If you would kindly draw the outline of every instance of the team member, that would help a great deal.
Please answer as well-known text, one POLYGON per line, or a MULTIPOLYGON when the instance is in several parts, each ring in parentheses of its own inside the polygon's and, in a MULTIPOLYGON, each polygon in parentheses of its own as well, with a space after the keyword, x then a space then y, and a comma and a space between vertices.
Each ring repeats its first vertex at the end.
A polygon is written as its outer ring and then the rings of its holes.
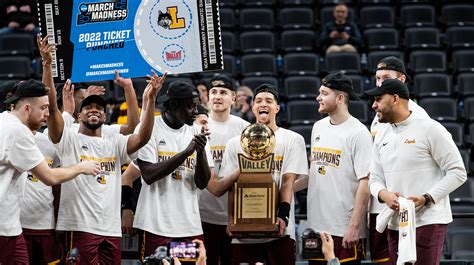
MULTIPOLYGON (((340 72, 330 74, 323 78, 317 99, 319 106, 318 112, 329 115, 314 124, 311 137, 311 155, 310 174, 308 188, 308 226, 317 231, 326 231, 333 236, 335 244, 335 253, 342 263, 359 264, 364 256, 364 242, 366 227, 366 216, 369 197, 368 180, 371 146, 372 140, 366 127, 348 112, 349 99, 357 99, 353 89, 351 80, 340 72)), ((309 264, 325 264, 324 257, 314 260, 310 260, 309 264)))
POLYGON ((0 219, 0 264, 28 264, 28 255, 20 223, 20 210, 16 182, 22 173, 28 171, 46 185, 55 185, 72 179, 80 174, 95 175, 100 171, 98 163, 87 161, 74 165, 69 168, 50 169, 46 160, 36 145, 33 133, 44 125, 48 117, 48 90, 43 83, 33 80, 28 80, 18 84, 14 95, 4 102, 13 105, 11 112, 6 111, 0 114, 0 122, 2 126, 2 132, 0 136, 0 155, 1 159, 0 168, 0 219))
MULTIPOLYGON (((371 258, 373 262, 386 265, 390 264, 390 260, 387 235, 387 230, 380 234, 375 228, 377 215, 382 211, 384 205, 378 202, 377 198, 371 197, 370 204, 369 225, 370 247, 371 258)), ((381 59, 377 66, 375 74, 377 87, 381 85, 384 80, 389 79, 397 79, 404 83, 411 80, 406 73, 405 66, 402 60, 392 56, 381 59)), ((388 123, 379 123, 378 118, 376 114, 371 125, 371 133, 374 139, 375 140, 380 141, 384 138, 385 132, 390 126, 388 123)), ((430 118, 426 111, 409 98, 408 103, 409 109, 415 114, 424 116, 426 118, 430 118)))
MULTIPOLYGON (((56 91, 52 90, 48 95, 50 100, 48 124, 49 129, 48 133, 51 140, 55 145, 63 167, 85 160, 100 162, 101 172, 94 177, 82 175, 77 178, 62 185, 60 204, 56 229, 62 231, 68 231, 68 246, 69 250, 76 246, 79 250, 81 257, 81 264, 95 264, 99 263, 112 264, 120 263, 121 252, 120 245, 121 241, 120 212, 121 165, 127 162, 142 147, 147 143, 151 136, 153 126, 154 108, 157 91, 161 89, 165 76, 160 78, 154 72, 144 93, 148 98, 146 110, 141 126, 137 133, 127 136, 102 133, 102 126, 106 118, 106 104, 104 99, 97 95, 90 95, 81 102, 79 117, 79 133, 73 128, 65 128, 63 118, 57 106, 56 91)), ((39 45, 43 60, 50 67, 43 67, 43 81, 50 86, 54 86, 50 64, 52 60, 51 49, 54 45, 48 45, 45 38, 39 45)), ((73 98, 62 98, 65 102, 73 98)), ((73 93, 66 93, 71 97, 73 93)))
MULTIPOLYGON (((225 146, 230 139, 241 134, 241 133, 249 123, 241 118, 230 114, 232 105, 235 101, 235 87, 232 79, 225 75, 217 75, 210 80, 209 101, 211 110, 209 120, 208 118, 209 128, 212 135, 209 140, 210 149, 214 165, 214 171, 218 176, 223 155, 225 151, 225 146)), ((203 190, 199 194, 199 203, 200 213, 204 235, 204 239, 207 249, 208 264, 212 265, 225 264, 230 264, 231 252, 231 238, 226 234, 227 222, 227 195, 217 197, 210 192, 213 188, 211 181, 207 189, 203 190)))
MULTIPOLYGON (((37 262, 43 264, 59 262, 61 258, 60 244, 57 242, 55 234, 55 215, 53 203, 54 198, 52 187, 46 185, 35 176, 29 172, 25 172, 21 177, 19 181, 20 195, 20 205, 21 211, 20 216, 20 220, 29 256, 29 260, 33 263, 37 262)), ((56 153, 53 145, 49 140, 47 135, 39 132, 33 131, 36 144, 50 167, 57 167, 59 164, 59 159, 56 153)))
MULTIPOLYGON (((384 81, 382 85, 366 92, 369 96, 374 96, 375 100, 372 107, 376 112, 380 123, 386 123, 390 124, 380 142, 376 136, 373 147, 373 160, 370 171, 371 177, 369 182, 371 194, 381 202, 385 202, 393 210, 398 211, 398 197, 402 196, 414 201, 417 210, 416 217, 416 239, 417 259, 423 264, 439 264, 448 223, 452 221, 452 217, 448 195, 466 181, 466 173, 462 158, 450 134, 442 125, 435 121, 410 111, 408 106, 409 92, 405 84, 396 79, 389 79, 384 81)), ((388 236, 390 258, 393 264, 397 261, 398 239, 398 213, 389 221, 388 236)))
MULTIPOLYGON (((293 184, 298 175, 308 175, 308 169, 304 139, 301 135, 276 125, 276 115, 280 110, 278 94, 277 90, 270 84, 261 84, 255 91, 255 100, 252 109, 257 121, 270 127, 275 133, 275 140, 274 159, 272 167, 272 176, 279 189, 279 205, 276 219, 282 237, 278 239, 258 239, 236 240, 232 242, 232 259, 231 264, 266 262, 270 264, 295 264, 295 234, 293 188, 293 184)), ((227 143, 221 167, 220 177, 215 185, 218 192, 214 191, 217 195, 225 193, 237 180, 239 173, 238 153, 243 153, 240 143, 240 136, 236 136, 227 143)), ((228 191, 229 205, 233 204, 233 191, 228 191)), ((229 209, 228 218, 230 224, 233 214, 229 209)))
POLYGON ((142 258, 153 253, 158 246, 165 246, 173 238, 194 238, 202 239, 202 233, 197 194, 197 188, 206 189, 211 173, 210 166, 213 166, 209 151, 205 149, 208 134, 193 125, 197 112, 196 108, 199 103, 199 94, 192 84, 183 80, 178 80, 171 83, 166 95, 159 98, 159 103, 164 103, 165 112, 160 116, 156 117, 152 136, 148 144, 139 151, 137 163, 142 174, 143 181, 137 206, 134 222, 134 227, 142 230, 142 258))
POLYGON ((205 131, 208 131, 209 129, 208 125, 209 117, 209 112, 204 105, 200 104, 197 107, 197 115, 195 121, 195 123, 203 127, 205 131))

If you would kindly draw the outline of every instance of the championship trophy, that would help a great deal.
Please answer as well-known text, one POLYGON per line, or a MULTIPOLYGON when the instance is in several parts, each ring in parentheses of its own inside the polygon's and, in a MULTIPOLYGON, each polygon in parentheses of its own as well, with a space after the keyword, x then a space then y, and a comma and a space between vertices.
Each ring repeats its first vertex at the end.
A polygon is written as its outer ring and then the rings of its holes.
POLYGON ((244 154, 238 154, 239 159, 240 175, 233 188, 233 221, 230 225, 229 229, 233 237, 242 238, 264 238, 279 237, 279 230, 276 224, 276 211, 278 203, 278 195, 279 189, 277 184, 273 180, 271 173, 274 155, 273 152, 275 145, 275 133, 266 125, 257 123, 248 126, 241 134, 240 143, 244 154))

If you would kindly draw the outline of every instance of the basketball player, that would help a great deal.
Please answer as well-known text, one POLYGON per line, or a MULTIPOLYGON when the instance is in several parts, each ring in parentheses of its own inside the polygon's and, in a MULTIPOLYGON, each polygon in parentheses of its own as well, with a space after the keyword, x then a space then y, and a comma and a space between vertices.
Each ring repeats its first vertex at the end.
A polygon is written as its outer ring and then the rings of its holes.
MULTIPOLYGON (((354 264, 359 264, 364 257, 364 243, 366 227, 366 216, 369 197, 368 184, 368 178, 371 155, 371 146, 372 140, 366 126, 348 112, 349 99, 358 99, 353 89, 351 80, 340 72, 330 74, 323 78, 317 99, 319 106, 318 112, 328 116, 316 122, 313 127, 311 138, 311 157, 310 174, 308 188, 308 226, 318 232, 326 231, 334 238, 335 253, 341 263, 354 264)), ((326 264, 325 258, 321 257, 309 261, 309 264, 326 264)))
MULTIPOLYGON (((259 262, 267 262, 271 264, 295 264, 295 234, 293 188, 294 181, 300 175, 308 175, 308 170, 304 140, 301 135, 286 129, 278 127, 276 123, 276 116, 280 110, 278 93, 275 87, 269 84, 261 84, 255 91, 255 99, 252 109, 257 121, 270 127, 275 133, 275 139, 274 160, 272 166, 272 176, 279 189, 279 204, 276 218, 281 238, 277 239, 250 239, 232 240, 232 255, 231 264, 238 264, 245 262, 252 264, 259 262)), ((227 143, 217 185, 217 192, 223 193, 231 188, 239 176, 239 170, 238 153, 243 153, 240 144, 240 134, 227 143)), ((228 205, 233 205, 233 190, 228 193, 229 200, 228 205)), ((228 206, 228 215, 229 223, 233 221, 233 214, 228 206)))
MULTIPOLYGON (((211 78, 209 92, 210 116, 208 120, 210 133, 213 135, 209 140, 210 149, 214 165, 214 171, 218 176, 223 155, 225 152, 225 146, 230 139, 241 134, 244 128, 248 126, 248 122, 236 116, 230 114, 236 95, 234 82, 228 75, 220 74, 211 78)), ((200 213, 204 235, 204 240, 207 251, 207 261, 209 265, 230 264, 231 252, 231 238, 226 234, 227 222, 227 195, 217 197, 211 193, 214 182, 210 181, 208 189, 202 190, 199 194, 199 203, 200 213)))
MULTIPOLYGON (((73 181, 65 183, 62 187, 58 217, 56 229, 62 231, 68 231, 68 249, 78 248, 81 258, 81 264, 111 263, 116 264, 120 263, 121 257, 120 195, 121 185, 121 165, 136 157, 136 152, 147 143, 150 138, 153 127, 154 109, 157 91, 161 89, 166 75, 161 78, 153 72, 153 76, 149 77, 149 83, 144 93, 148 99, 146 110, 142 124, 137 133, 127 136, 102 133, 102 126, 106 118, 106 104, 104 99, 97 95, 90 95, 81 102, 79 117, 79 133, 73 128, 66 128, 61 114, 57 106, 56 90, 52 90, 48 96, 50 102, 48 124, 48 133, 51 140, 54 144, 61 161, 61 165, 65 166, 86 160, 99 162, 101 167, 100 173, 93 177, 82 175, 73 181)), ((48 44, 46 37, 39 45, 43 61, 52 62, 51 50, 55 48, 53 44, 48 44)), ((51 68, 44 68, 43 79, 47 85, 54 86, 51 68)))
POLYGON ((0 216, 0 264, 28 264, 28 255, 20 221, 20 209, 16 182, 23 172, 28 171, 46 185, 51 186, 70 180, 80 174, 90 176, 99 173, 99 163, 91 161, 84 161, 78 164, 74 164, 67 168, 59 168, 51 169, 43 155, 36 145, 33 133, 44 125, 49 115, 48 108, 48 94, 50 90, 43 83, 33 80, 28 80, 18 84, 14 95, 3 103, 13 105, 11 112, 6 111, 0 114, 0 122, 2 126, 2 132, 0 136, 0 156, 2 161, 0 168, 0 216))

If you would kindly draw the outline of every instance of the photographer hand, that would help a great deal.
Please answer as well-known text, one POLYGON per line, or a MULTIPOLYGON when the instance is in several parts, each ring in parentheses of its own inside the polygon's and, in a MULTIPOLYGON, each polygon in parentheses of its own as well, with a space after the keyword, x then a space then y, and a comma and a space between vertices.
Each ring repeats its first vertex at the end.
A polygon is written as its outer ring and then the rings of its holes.
POLYGON ((334 249, 334 242, 332 236, 325 232, 321 232, 320 235, 322 242, 322 251, 325 258, 328 261, 335 258, 334 249))
MULTIPOLYGON (((173 260, 173 264, 176 265, 181 265, 180 260, 179 262, 178 258, 174 257, 173 260)), ((162 262, 163 265, 170 265, 170 263, 165 259, 163 259, 162 262)))
POLYGON ((206 262, 207 258, 205 246, 203 241, 198 239, 195 239, 191 242, 197 243, 199 247, 198 248, 197 252, 199 253, 199 256, 196 262, 196 265, 206 265, 206 262))

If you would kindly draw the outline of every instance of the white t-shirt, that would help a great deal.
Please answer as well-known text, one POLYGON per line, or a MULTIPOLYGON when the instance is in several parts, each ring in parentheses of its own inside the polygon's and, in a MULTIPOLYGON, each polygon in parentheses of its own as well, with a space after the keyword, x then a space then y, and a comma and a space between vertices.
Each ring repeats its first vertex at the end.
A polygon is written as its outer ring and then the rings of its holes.
POLYGON ((57 230, 74 231, 80 231, 105 236, 114 236, 118 237, 122 236, 121 227, 121 165, 127 163, 132 159, 136 158, 136 154, 127 155, 127 144, 129 136, 104 134, 100 137, 93 137, 78 133, 76 129, 65 129, 59 143, 55 145, 63 167, 68 167, 78 163, 83 160, 99 161, 101 165, 101 172, 95 176, 82 174, 70 181, 63 183, 61 187, 61 195, 57 226, 57 230))
POLYGON ((0 133, 0 236, 19 236, 22 232, 20 222, 20 212, 17 183, 16 182, 22 173, 32 169, 40 164, 45 159, 36 145, 33 134, 30 129, 25 126, 15 115, 5 111, 0 114, 0 123, 2 127, 2 133, 0 133))
MULTIPOLYGON (((380 123, 376 114, 370 128, 372 136, 374 140, 379 142, 383 140, 386 134, 387 130, 390 126, 389 123, 380 123)), ((410 98, 408 107, 412 112, 414 114, 421 117, 430 118, 426 111, 413 101, 410 98)), ((370 213, 380 213, 385 205, 380 203, 377 198, 371 197, 370 204, 370 213)))
MULTIPOLYGON (((196 159, 196 153, 193 153, 171 174, 149 185, 142 180, 142 185, 136 211, 134 222, 134 227, 158 235, 168 237, 184 237, 202 235, 201 221, 199 211, 197 189, 194 178, 196 159)), ((166 125, 161 116, 157 116, 155 120, 153 131, 150 141, 143 148, 139 150, 138 159, 152 163, 164 161, 185 150, 193 138, 194 135, 200 133, 200 127, 196 125, 194 126, 183 125, 180 129, 173 129, 166 125)), ((213 162, 208 148, 206 148, 206 153, 209 166, 213 168, 213 162)))
MULTIPOLYGON (((231 114, 229 120, 225 122, 218 122, 209 117, 208 124, 211 135, 209 141, 211 154, 214 164, 214 170, 218 176, 225 148, 225 146, 230 139, 242 133, 242 132, 249 124, 248 122, 231 114)), ((228 222, 227 217, 227 193, 218 198, 206 189, 199 191, 199 204, 201 219, 204 222, 219 225, 227 225, 228 222)))
MULTIPOLYGON (((272 167, 272 177, 280 189, 284 181, 282 177, 284 174, 291 173, 302 176, 303 175, 308 175, 308 166, 304 139, 302 136, 292 131, 282 128, 278 128, 275 132, 275 139, 276 145, 274 151, 274 159, 272 167)), ((238 153, 244 153, 240 145, 240 136, 236 136, 230 140, 226 146, 226 151, 222 163, 220 177, 225 177, 232 173, 239 168, 238 153)), ((295 237, 294 199, 292 197, 289 222, 285 232, 285 234, 290 236, 293 240, 295 237)), ((271 240, 266 239, 247 239, 243 240, 234 240, 235 243, 263 243, 271 240)))
MULTIPOLYGON (((361 178, 367 177, 370 165, 372 140, 369 131, 359 120, 351 116, 346 121, 337 125, 331 125, 329 117, 323 118, 314 124, 311 137, 311 154, 310 175, 307 194, 308 204, 308 226, 318 232, 325 231, 332 235, 343 237, 348 227, 354 208, 356 192, 361 178)), ((366 223, 360 225, 359 238, 365 238, 366 223)))
MULTIPOLYGON (((20 191, 22 195, 20 198, 20 204, 21 210, 20 219, 22 228, 38 230, 55 229, 55 224, 52 187, 46 185, 29 172, 24 172, 19 181, 20 191)), ((57 167, 59 163, 59 159, 55 152, 54 145, 50 141, 47 135, 37 132, 34 137, 37 145, 50 167, 57 167)))

